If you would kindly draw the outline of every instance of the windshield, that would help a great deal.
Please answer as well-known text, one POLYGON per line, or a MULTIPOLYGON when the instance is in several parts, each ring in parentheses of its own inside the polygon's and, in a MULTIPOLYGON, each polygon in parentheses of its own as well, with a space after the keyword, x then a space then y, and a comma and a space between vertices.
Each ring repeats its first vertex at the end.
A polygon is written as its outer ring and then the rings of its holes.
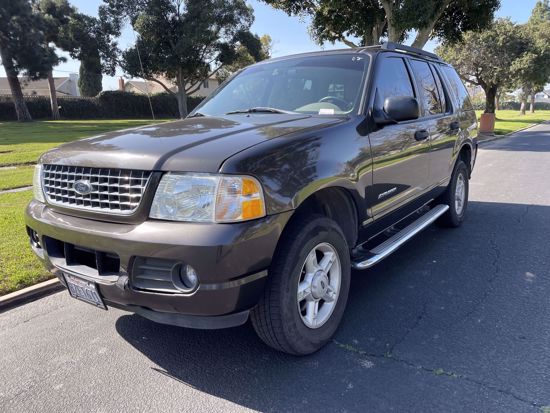
POLYGON ((368 63, 368 56, 355 54, 339 54, 333 55, 288 58, 283 60, 263 63, 249 67, 237 75, 220 90, 198 107, 196 112, 208 116, 217 116, 226 114, 243 112, 252 113, 279 113, 289 112, 328 115, 349 113, 357 109, 361 96, 363 82, 368 63))

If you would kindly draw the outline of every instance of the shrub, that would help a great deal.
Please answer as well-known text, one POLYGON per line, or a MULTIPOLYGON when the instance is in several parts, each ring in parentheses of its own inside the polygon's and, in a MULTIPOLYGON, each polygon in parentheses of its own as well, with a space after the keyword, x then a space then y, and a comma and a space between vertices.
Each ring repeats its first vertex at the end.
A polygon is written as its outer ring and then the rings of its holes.
MULTIPOLYGON (((74 97, 58 96, 61 118, 68 119, 151 118, 151 110, 148 97, 144 95, 120 91, 106 91, 101 93, 96 97, 74 97)), ((151 102, 156 118, 177 118, 179 115, 177 101, 175 97, 167 93, 151 95, 151 102)), ((26 96, 25 100, 33 119, 51 119, 50 101, 48 97, 40 96, 26 96)), ((17 120, 13 103, 10 96, 0 96, 0 120, 17 120)), ((200 97, 188 97, 188 104, 189 111, 193 110, 204 98, 200 97)))

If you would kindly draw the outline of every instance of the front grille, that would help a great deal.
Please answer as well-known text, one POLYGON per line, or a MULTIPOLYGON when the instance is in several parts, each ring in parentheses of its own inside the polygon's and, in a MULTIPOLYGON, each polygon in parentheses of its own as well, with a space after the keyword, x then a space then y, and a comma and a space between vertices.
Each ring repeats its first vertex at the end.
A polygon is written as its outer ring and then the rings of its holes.
POLYGON ((93 275, 108 276, 119 275, 120 267, 120 259, 118 255, 114 253, 95 250, 72 244, 48 237, 44 237, 45 244, 48 255, 53 262, 59 262, 62 267, 69 269, 75 266, 82 266, 92 270, 93 275))
POLYGON ((75 209, 80 209, 122 215, 130 215, 138 208, 150 178, 152 172, 137 170, 113 169, 55 165, 43 165, 43 189, 48 201, 52 204, 75 209), (75 183, 80 181, 90 190, 80 193, 75 190, 75 183))

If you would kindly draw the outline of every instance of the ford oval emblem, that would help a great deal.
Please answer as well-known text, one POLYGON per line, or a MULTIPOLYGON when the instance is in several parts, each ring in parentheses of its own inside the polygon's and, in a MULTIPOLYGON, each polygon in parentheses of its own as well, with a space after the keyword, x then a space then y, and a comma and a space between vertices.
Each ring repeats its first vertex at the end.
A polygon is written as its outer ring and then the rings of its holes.
POLYGON ((78 180, 73 184, 73 188, 77 194, 82 195, 86 195, 92 192, 92 187, 91 183, 87 180, 78 180))

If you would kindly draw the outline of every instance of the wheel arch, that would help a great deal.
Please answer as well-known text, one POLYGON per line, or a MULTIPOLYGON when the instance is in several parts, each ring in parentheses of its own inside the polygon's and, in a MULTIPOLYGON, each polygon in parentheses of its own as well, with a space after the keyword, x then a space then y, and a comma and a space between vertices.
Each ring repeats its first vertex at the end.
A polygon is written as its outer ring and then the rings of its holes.
POLYGON ((468 168, 469 178, 471 178, 471 176, 473 168, 473 163, 472 165, 473 160, 472 155, 473 157, 473 149, 472 144, 468 141, 466 141, 461 147, 458 153, 457 160, 456 158, 455 165, 458 160, 463 160, 466 165, 468 168))
POLYGON ((362 216, 360 212, 358 196, 354 189, 338 185, 333 185, 324 187, 310 194, 299 202, 296 203, 293 215, 285 227, 285 231, 292 226, 294 221, 306 214, 315 214, 324 216, 333 220, 337 223, 343 232, 350 249, 356 245, 359 234, 359 222, 361 222, 362 216))

